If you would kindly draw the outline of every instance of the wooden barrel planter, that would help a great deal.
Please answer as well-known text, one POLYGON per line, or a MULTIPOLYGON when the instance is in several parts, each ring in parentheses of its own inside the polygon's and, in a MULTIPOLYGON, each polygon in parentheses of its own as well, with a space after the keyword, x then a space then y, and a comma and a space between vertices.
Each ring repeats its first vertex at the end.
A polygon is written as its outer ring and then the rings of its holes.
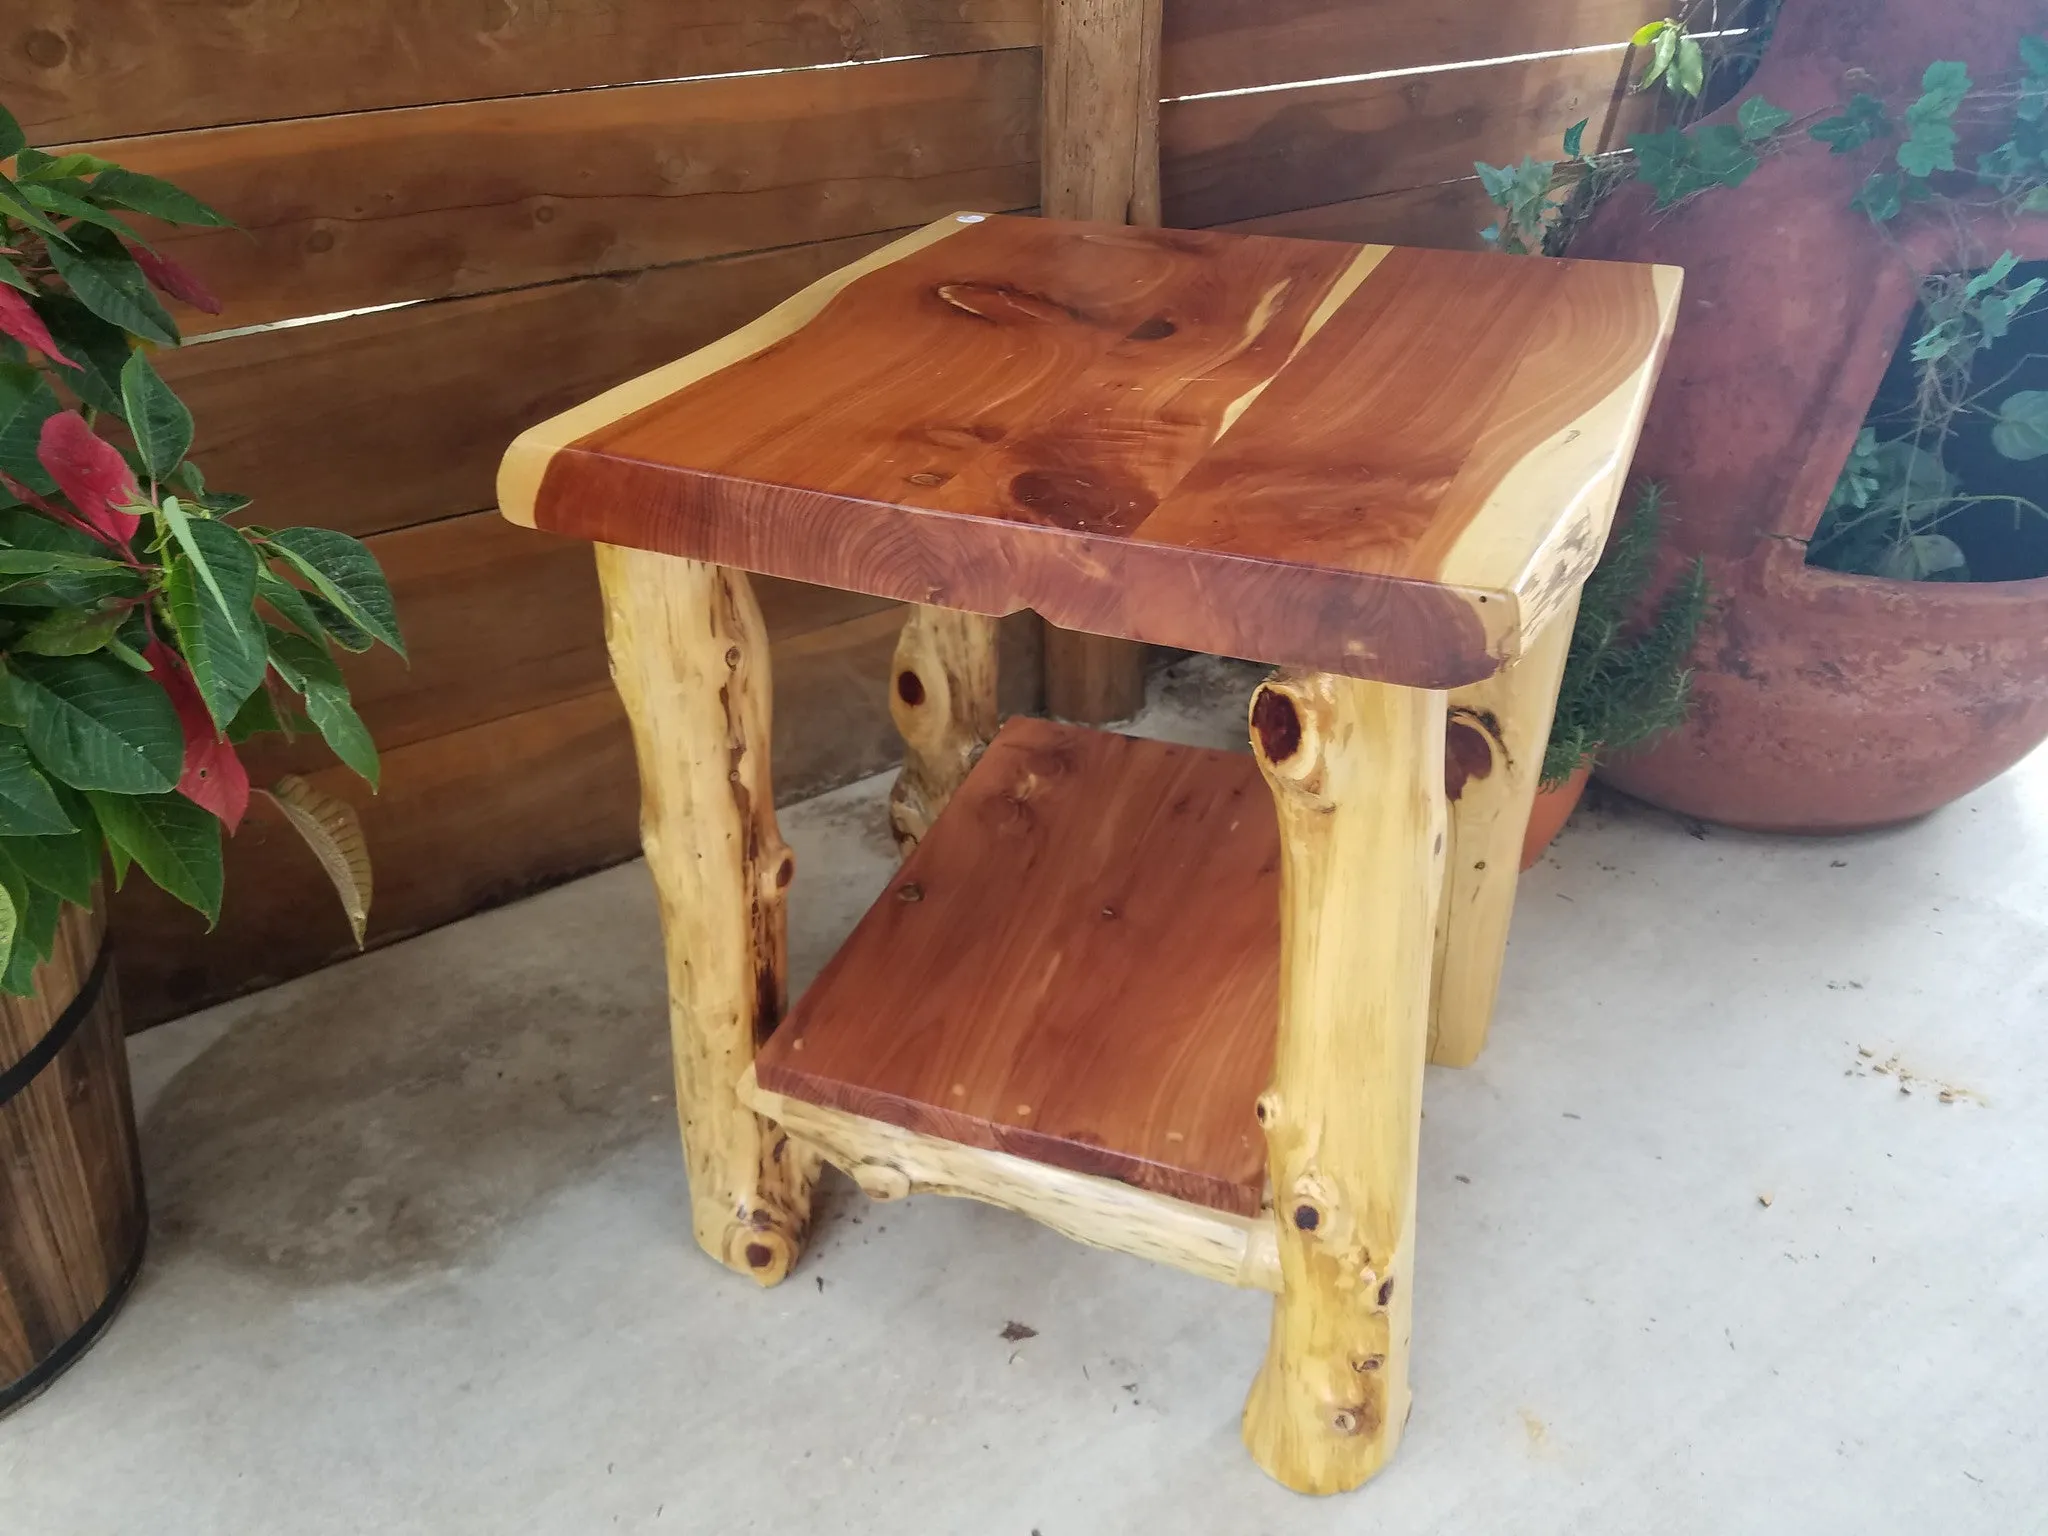
POLYGON ((109 1324, 141 1267, 147 1222, 123 1029, 100 914, 67 907, 52 955, 38 970, 34 998, 0 997, 0 1416, 37 1394, 78 1358, 109 1324))

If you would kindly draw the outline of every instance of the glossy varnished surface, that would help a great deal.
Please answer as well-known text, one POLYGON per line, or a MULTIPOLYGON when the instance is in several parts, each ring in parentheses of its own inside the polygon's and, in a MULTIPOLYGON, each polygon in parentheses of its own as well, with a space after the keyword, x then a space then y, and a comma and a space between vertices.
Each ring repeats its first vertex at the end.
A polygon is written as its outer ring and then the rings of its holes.
POLYGON ((909 600, 994 613, 1031 607, 1070 628, 1442 688, 1488 676, 1591 567, 1658 363, 1678 285, 1674 270, 1008 218, 941 221, 800 296, 728 340, 528 432, 508 454, 499 489, 507 516, 553 530, 909 600))
POLYGON ((1249 1216, 1260 1210, 1265 1155, 1253 1107, 1271 1072, 1279 949, 1278 838, 1271 798, 1250 758, 1018 718, 1006 725, 935 826, 755 1062, 761 1087, 966 1144, 999 1150, 1249 1216))

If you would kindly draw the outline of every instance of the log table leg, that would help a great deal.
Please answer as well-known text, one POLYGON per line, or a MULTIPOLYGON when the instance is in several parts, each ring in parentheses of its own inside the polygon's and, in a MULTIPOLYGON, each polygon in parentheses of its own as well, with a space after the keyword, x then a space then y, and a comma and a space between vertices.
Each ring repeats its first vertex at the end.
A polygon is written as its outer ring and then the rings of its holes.
POLYGON ((989 616, 918 605, 907 618, 894 655, 890 701, 891 714, 905 744, 904 764, 890 795, 890 820, 899 849, 906 857, 920 842, 994 736, 997 727, 998 620, 989 616))
POLYGON ((1518 881, 1522 844, 1539 779, 1577 609, 1576 594, 1531 641, 1523 657, 1493 677, 1450 694, 1446 747, 1446 791, 1449 801, 1449 835, 1436 938, 1436 975, 1429 1032, 1430 1062, 1451 1066, 1471 1066, 1483 1049, 1495 1005, 1518 881))
POLYGON ((1252 745, 1276 801, 1282 844, 1282 949, 1279 1027, 1272 1084, 1257 1106, 1266 1137, 1282 1276, 1267 1356, 1244 1409, 1243 1438, 1258 1464, 1287 1487, 1316 1494, 1349 1490, 1369 1478, 1392 1456, 1407 1417, 1415 1190, 1435 914, 1445 838, 1443 763, 1446 696, 1324 674, 1293 674, 1268 681, 1253 698, 1252 745))
POLYGON ((596 547, 613 676, 631 722, 642 782, 642 841, 657 888, 665 940, 675 1075, 696 1239, 711 1256, 768 1286, 783 1279, 799 1257, 808 1226, 817 1157, 738 1102, 736 1086, 786 1007, 786 895, 795 863, 776 826, 770 768, 771 675, 767 632, 744 573, 659 554, 600 544, 596 547))

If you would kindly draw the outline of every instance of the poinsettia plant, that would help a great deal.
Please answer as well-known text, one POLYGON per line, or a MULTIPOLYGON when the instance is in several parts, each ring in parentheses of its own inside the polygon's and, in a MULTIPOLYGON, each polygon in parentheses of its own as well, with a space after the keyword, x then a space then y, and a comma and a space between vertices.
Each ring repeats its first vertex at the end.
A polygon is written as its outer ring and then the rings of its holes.
MULTIPOLYGON (((28 994, 36 964, 50 954, 63 903, 90 904, 105 855, 117 886, 133 867, 214 921, 222 899, 222 836, 241 824, 252 786, 236 745, 262 732, 314 732, 375 788, 379 761, 334 653, 403 646, 387 582, 361 542, 328 528, 268 528, 242 519, 249 498, 210 488, 190 458, 194 419, 152 362, 151 350, 178 346, 180 331, 158 295, 213 314, 221 308, 197 278, 154 249, 133 225, 134 215, 180 225, 226 225, 222 215, 170 184, 83 153, 52 155, 30 147, 15 120, 0 107, 0 991, 28 994)), ((339 890, 360 943, 368 898, 368 870, 352 809, 292 776, 266 790, 311 845, 339 890)))

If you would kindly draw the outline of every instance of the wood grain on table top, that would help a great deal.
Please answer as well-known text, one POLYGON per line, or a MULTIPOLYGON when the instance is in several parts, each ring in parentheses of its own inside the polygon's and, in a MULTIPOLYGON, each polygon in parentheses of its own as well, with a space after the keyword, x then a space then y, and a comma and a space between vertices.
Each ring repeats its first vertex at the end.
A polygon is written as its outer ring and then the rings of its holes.
POLYGON ((997 217, 942 220, 821 281, 738 333, 525 433, 507 455, 499 486, 505 515, 541 528, 885 596, 998 614, 1030 606, 1064 627, 1434 688, 1460 685, 1497 671, 1596 560, 1673 317, 1679 274, 1664 268, 997 217))
POLYGON ((1006 724, 942 816, 756 1059, 761 1087, 969 1145, 1007 1152, 1248 1216, 1261 1208, 1266 1155, 1254 1107, 1270 1076, 1278 1015, 1279 841, 1271 798, 1251 756, 1184 747, 1018 717, 1006 724))

